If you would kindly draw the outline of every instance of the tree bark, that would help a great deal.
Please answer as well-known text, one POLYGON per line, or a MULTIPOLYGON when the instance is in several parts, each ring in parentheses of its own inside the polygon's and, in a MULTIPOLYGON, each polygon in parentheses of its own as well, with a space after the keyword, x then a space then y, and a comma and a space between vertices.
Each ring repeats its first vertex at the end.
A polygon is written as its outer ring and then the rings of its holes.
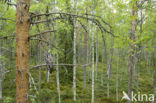
POLYGON ((98 44, 99 46, 98 34, 96 36, 96 73, 95 80, 97 80, 98 70, 98 65, 99 53, 98 48, 99 50, 98 44))
MULTIPOLYGON (((134 54, 135 46, 134 48, 135 36, 135 17, 134 19, 135 15, 135 1, 132 1, 132 19, 131 32, 131 38, 132 42, 131 47, 130 58, 129 71, 129 83, 128 94, 131 99, 132 86, 133 74, 133 70, 134 58, 134 54)), ((131 101, 128 101, 128 103, 131 103, 131 101)))
POLYGON ((104 46, 102 44, 101 53, 102 60, 101 67, 101 87, 103 84, 103 70, 104 58, 104 51, 103 50, 104 46))
POLYGON ((120 59, 119 59, 120 57, 119 52, 119 47, 117 50, 117 57, 118 55, 117 60, 117 64, 116 77, 116 99, 117 103, 119 100, 119 95, 118 91, 119 83, 119 72, 118 68, 119 68, 120 59))
POLYGON ((29 52, 30 46, 29 41, 29 37, 30 19, 29 12, 30 0, 17 0, 17 6, 16 23, 16 54, 17 52, 16 59, 16 103, 29 103, 29 74, 28 76, 29 68, 29 52))
MULTIPOLYGON (((139 82, 140 72, 141 62, 140 64, 141 60, 141 53, 139 51, 138 58, 138 63, 137 76, 137 84, 136 82, 137 91, 138 93, 139 87, 139 82)), ((141 15, 140 13, 141 17, 140 30, 140 36, 138 37, 139 39, 142 33, 142 21, 143 23, 142 16, 143 18, 142 11, 142 6, 141 8, 141 13, 140 11, 141 15)), ((142 52, 141 47, 141 43, 139 43, 139 49, 138 50, 142 52)))
MULTIPOLYGON (((2 87, 3 75, 3 65, 1 61, 0 62, 0 102, 2 99, 2 87)), ((1 53, 1 52, 0 51, 0 53, 1 53)))
MULTIPOLYGON (((154 76, 153 87, 153 93, 155 97, 156 87, 156 57, 154 55, 155 51, 154 53, 155 50, 154 48, 153 55, 153 61, 152 59, 154 72, 153 78, 154 76)), ((154 103, 154 101, 151 102, 154 103)))
MULTIPOLYGON (((73 87, 74 97, 74 101, 76 101, 76 32, 75 23, 74 25, 74 41, 73 46, 74 44, 73 49, 74 53, 73 58, 73 65, 74 63, 73 70, 73 87)), ((75 21, 74 20, 74 22, 75 22, 75 21)))
MULTIPOLYGON (((48 33, 47 34, 47 40, 49 43, 48 47, 50 48, 47 48, 51 50, 51 32, 50 32, 48 33)), ((50 80, 50 72, 47 68, 47 74, 46 72, 47 76, 47 84, 50 80)), ((47 27, 49 31, 51 30, 50 27, 49 22, 47 22, 46 23, 47 27)), ((47 8, 46 13, 49 13, 49 10, 47 5, 47 8)), ((48 21, 49 19, 47 14, 46 19, 48 21)), ((47 51, 48 51, 48 50, 47 49, 47 51)))
MULTIPOLYGON (((111 37, 112 42, 111 47, 111 52, 110 50, 111 54, 110 61, 109 62, 109 66, 106 68, 108 68, 107 71, 108 78, 107 79, 107 96, 109 99, 110 93, 109 95, 110 90, 109 92, 110 88, 109 84, 111 83, 109 83, 110 81, 112 69, 113 56, 114 50, 114 39, 115 38, 111 37)), ((110 29, 112 31, 113 31, 111 27, 110 29)))
MULTIPOLYGON (((88 30, 89 32, 88 27, 88 20, 87 23, 87 33, 85 34, 84 41, 84 64, 87 64, 88 52, 87 54, 88 50, 88 46, 87 41, 88 43, 88 37, 87 39, 88 35, 88 30)), ((84 88, 86 88, 86 66, 84 66, 84 88)), ((86 8, 86 15, 88 12, 88 5, 86 8)), ((87 17, 88 19, 88 14, 87 17)))
MULTIPOLYGON (((76 100, 76 63, 77 65, 76 58, 76 42, 77 34, 76 29, 77 25, 75 17, 73 21, 74 22, 73 25, 73 30, 74 28, 73 32, 74 30, 73 43, 73 65, 74 63, 73 70, 73 92, 74 98, 73 98, 75 102, 76 100)), ((74 1, 75 14, 77 14, 77 1, 74 1)))
POLYGON ((56 65, 57 63, 56 69, 56 73, 57 85, 57 89, 58 93, 59 103, 61 103, 60 88, 59 75, 59 68, 58 63, 59 65, 58 61, 59 57, 58 59, 58 54, 56 54, 56 65))
MULTIPOLYGON (((39 41, 39 63, 42 64, 42 43, 43 42, 39 41)), ((42 67, 40 67, 39 70, 39 91, 41 88, 41 73, 42 67)), ((40 36, 40 38, 41 38, 41 37, 40 36)))
MULTIPOLYGON (((92 36, 92 94, 91 103, 94 103, 94 27, 93 27, 92 36)), ((93 26, 93 23, 92 25, 93 26)))

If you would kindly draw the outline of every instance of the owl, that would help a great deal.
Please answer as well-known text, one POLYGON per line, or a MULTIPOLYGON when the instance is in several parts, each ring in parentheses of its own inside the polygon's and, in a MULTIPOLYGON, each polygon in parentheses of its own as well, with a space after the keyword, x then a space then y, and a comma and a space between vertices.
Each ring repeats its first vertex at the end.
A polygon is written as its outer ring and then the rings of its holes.
POLYGON ((50 52, 46 52, 45 55, 45 61, 48 69, 51 74, 53 71, 53 67, 54 69, 53 64, 54 66, 54 61, 52 56, 50 52))

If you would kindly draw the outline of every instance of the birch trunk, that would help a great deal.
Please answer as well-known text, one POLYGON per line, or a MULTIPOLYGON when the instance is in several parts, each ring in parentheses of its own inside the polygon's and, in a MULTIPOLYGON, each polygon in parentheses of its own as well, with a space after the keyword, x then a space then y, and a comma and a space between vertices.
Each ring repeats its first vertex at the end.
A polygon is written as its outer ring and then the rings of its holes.
POLYGON ((98 60, 99 54, 98 51, 99 53, 98 48, 99 50, 98 46, 99 42, 98 37, 98 33, 96 36, 96 75, 95 80, 97 80, 98 70, 98 60))
POLYGON ((111 77, 112 69, 113 56, 114 52, 114 46, 113 48, 114 44, 114 38, 112 38, 112 40, 111 53, 110 63, 109 70, 109 79, 111 77))
POLYGON ((118 71, 119 65, 120 60, 119 62, 120 55, 119 54, 119 49, 117 52, 118 59, 117 57, 117 64, 116 77, 116 99, 117 103, 119 100, 119 96, 118 93, 119 95, 118 90, 118 86, 119 82, 118 84, 119 78, 119 74, 118 76, 119 70, 118 71))
POLYGON ((30 1, 31 0, 17 0, 16 23, 16 54, 16 102, 19 103, 28 103, 30 102, 29 97, 29 74, 28 76, 29 68, 29 49, 30 51, 29 37, 30 19, 29 13, 30 1))
MULTIPOLYGON (((39 59, 40 65, 42 62, 42 44, 40 40, 39 42, 39 59)), ((41 73, 42 67, 39 67, 39 91, 41 88, 41 73)))
POLYGON ((74 101, 76 101, 76 34, 75 23, 74 25, 74 38, 73 49, 74 53, 73 58, 73 65, 74 63, 73 70, 73 87, 74 97, 74 101))
MULTIPOLYGON (((74 22, 73 28, 74 30, 74 34, 73 38, 74 36, 73 41, 74 39, 73 44, 73 54, 74 52, 73 57, 73 65, 74 63, 73 70, 73 92, 74 98, 73 98, 75 102, 76 100, 76 63, 77 65, 76 60, 76 41, 77 35, 76 30, 77 22, 76 24, 76 19, 75 17, 73 22, 74 22)), ((75 1, 74 2, 75 14, 77 14, 77 0, 75 1)))
POLYGON ((56 70, 56 74, 57 84, 57 88, 59 100, 59 103, 61 103, 60 88, 59 75, 59 68, 58 63, 59 65, 58 60, 58 54, 56 54, 56 65, 57 63, 56 70))
MULTIPOLYGON (((92 35, 92 94, 91 103, 94 103, 94 30, 93 28, 92 35)), ((93 25, 92 24, 92 26, 93 26, 93 25)))
POLYGON ((109 98, 109 81, 110 77, 109 74, 110 70, 109 72, 110 68, 110 65, 107 65, 107 98, 109 98))
MULTIPOLYGON (((59 103, 61 103, 61 98, 60 89, 60 85, 59 72, 59 65, 58 67, 59 61, 59 57, 57 52, 56 54, 56 65, 57 63, 56 68, 56 76, 57 88, 58 96, 59 100, 58 98, 59 103)), ((57 46, 57 41, 55 31, 54 34, 54 46, 57 46)), ((54 20, 53 25, 53 30, 55 30, 55 27, 56 23, 54 20)), ((53 9, 55 12, 56 8, 55 10, 56 4, 55 0, 54 1, 54 9, 53 9)), ((50 40, 49 41, 50 43, 50 40)))

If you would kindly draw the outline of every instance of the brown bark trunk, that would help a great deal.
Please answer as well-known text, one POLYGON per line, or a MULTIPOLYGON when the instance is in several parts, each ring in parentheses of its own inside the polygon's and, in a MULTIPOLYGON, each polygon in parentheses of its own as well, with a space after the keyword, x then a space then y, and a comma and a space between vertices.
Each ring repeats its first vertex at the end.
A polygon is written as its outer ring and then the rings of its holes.
POLYGON ((16 61, 16 103, 29 103, 29 74, 28 76, 29 68, 29 46, 30 48, 29 39, 29 29, 30 25, 29 16, 29 12, 30 0, 17 0, 17 6, 16 23, 16 54, 17 52, 16 61))

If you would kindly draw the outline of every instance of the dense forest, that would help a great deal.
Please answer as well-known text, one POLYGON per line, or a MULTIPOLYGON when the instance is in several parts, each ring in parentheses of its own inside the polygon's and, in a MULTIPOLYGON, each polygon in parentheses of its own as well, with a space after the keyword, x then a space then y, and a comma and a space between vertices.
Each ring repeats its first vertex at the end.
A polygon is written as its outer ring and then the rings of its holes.
POLYGON ((156 0, 0 0, 0 103, 80 103, 156 103, 156 55, 156 0))

